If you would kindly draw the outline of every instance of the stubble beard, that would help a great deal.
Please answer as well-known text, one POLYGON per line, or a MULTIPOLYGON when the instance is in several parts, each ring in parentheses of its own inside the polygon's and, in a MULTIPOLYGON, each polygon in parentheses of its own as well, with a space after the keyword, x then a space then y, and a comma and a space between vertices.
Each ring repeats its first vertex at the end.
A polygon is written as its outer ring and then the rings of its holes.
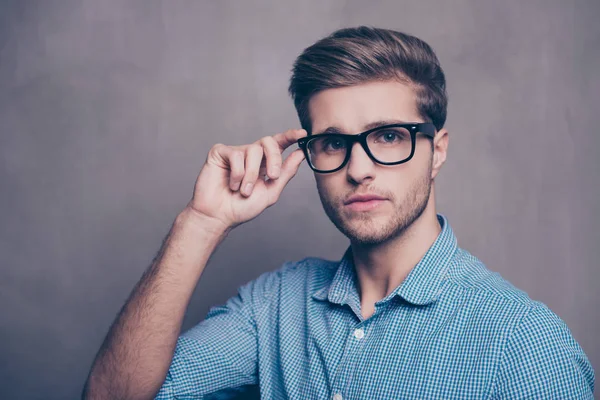
POLYGON ((430 166, 428 173, 415 181, 399 204, 393 194, 385 195, 394 208, 388 218, 383 214, 373 215, 377 212, 355 212, 351 213, 343 210, 343 197, 331 199, 324 195, 324 191, 319 188, 319 195, 326 214, 335 226, 350 240, 353 245, 364 247, 376 246, 384 243, 399 236, 419 218, 425 210, 430 196, 432 183, 430 166))

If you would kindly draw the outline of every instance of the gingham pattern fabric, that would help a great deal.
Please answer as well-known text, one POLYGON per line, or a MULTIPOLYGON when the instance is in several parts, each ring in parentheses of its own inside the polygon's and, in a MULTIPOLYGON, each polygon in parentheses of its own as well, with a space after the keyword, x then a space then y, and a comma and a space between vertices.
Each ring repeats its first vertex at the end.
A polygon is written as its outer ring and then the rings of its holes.
POLYGON ((250 388, 259 389, 263 399, 592 399, 595 377, 591 364, 563 321, 542 303, 532 300, 496 273, 488 270, 478 259, 459 247, 446 217, 438 215, 442 230, 436 241, 403 282, 390 294, 376 303, 374 314, 365 321, 362 317, 350 247, 338 262, 314 258, 286 263, 276 271, 268 272, 239 288, 238 293, 223 305, 211 308, 205 320, 180 336, 167 377, 156 399, 230 398, 250 388))

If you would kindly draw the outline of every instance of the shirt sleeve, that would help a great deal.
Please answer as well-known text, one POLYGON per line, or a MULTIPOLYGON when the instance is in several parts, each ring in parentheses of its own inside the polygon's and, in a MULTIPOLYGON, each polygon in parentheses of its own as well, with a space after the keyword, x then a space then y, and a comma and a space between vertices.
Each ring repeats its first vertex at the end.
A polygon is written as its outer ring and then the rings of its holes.
POLYGON ((538 303, 523 319, 509 338, 496 381, 494 399, 593 399, 595 376, 593 369, 583 350, 574 339, 566 324, 544 304, 538 303))
POLYGON ((212 307, 204 320, 183 334, 178 339, 171 364, 165 381, 155 398, 161 400, 181 398, 200 399, 208 398, 215 399, 229 398, 249 390, 254 390, 258 383, 257 374, 257 331, 255 314, 268 298, 268 291, 272 288, 276 273, 265 273, 255 280, 239 288, 237 295, 231 298, 223 305, 212 307))

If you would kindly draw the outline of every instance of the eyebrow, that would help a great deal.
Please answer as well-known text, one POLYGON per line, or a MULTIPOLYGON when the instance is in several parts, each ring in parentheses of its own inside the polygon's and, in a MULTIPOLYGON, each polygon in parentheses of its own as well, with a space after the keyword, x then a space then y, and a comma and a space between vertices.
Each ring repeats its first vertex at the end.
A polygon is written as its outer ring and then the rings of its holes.
MULTIPOLYGON (((396 124, 404 124, 409 122, 400 120, 381 120, 379 121, 375 121, 368 124, 363 127, 362 131, 366 131, 383 126, 387 125, 396 124)), ((322 131, 317 133, 312 133, 315 134, 348 134, 344 130, 340 128, 335 126, 331 126, 322 131)))

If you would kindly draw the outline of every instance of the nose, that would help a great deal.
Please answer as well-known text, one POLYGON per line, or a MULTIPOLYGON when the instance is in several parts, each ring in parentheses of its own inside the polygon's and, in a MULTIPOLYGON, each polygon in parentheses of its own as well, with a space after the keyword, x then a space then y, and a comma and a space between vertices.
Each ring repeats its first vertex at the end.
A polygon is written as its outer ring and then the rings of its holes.
POLYGON ((369 179, 373 180, 374 176, 375 163, 368 155, 360 143, 354 143, 350 150, 350 158, 346 167, 348 180, 359 184, 364 181, 369 179))

